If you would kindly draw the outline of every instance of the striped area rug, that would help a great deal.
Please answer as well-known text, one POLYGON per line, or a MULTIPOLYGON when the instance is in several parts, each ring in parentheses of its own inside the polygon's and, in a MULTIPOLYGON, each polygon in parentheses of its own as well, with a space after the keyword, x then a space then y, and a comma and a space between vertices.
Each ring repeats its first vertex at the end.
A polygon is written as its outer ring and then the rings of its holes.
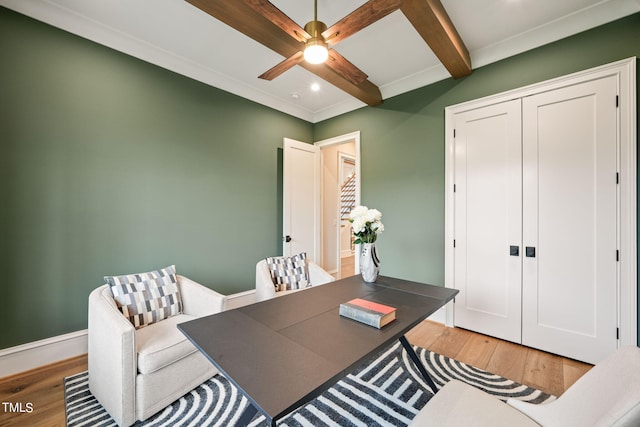
MULTIPOLYGON (((406 426, 432 396, 430 390, 400 344, 396 343, 381 353, 371 362, 360 367, 314 400, 278 421, 278 426, 364 426, 406 426)), ((247 404, 246 398, 228 381, 222 375, 217 375, 144 422, 137 422, 135 426, 171 427, 176 426, 233 426, 247 404)), ((438 387, 455 378, 477 387, 504 400, 511 397, 535 403, 542 403, 555 397, 496 375, 418 347, 414 347, 438 387)), ((117 426, 88 390, 88 373, 84 372, 64 379, 67 426, 117 426)), ((268 426, 264 416, 258 415, 251 422, 251 426, 268 426)))

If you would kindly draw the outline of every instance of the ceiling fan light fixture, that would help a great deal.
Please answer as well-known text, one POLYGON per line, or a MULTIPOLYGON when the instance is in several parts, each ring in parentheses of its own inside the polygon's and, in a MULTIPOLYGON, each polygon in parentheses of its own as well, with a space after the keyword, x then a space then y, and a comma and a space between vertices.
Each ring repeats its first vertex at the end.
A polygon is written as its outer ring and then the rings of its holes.
POLYGON ((312 64, 320 64, 325 62, 328 58, 328 50, 325 43, 321 43, 313 44, 308 41, 306 47, 304 51, 304 57, 306 61, 312 64))
POLYGON ((328 46, 321 34, 327 29, 327 25, 320 21, 315 20, 306 24, 304 30, 312 36, 305 44, 304 57, 306 61, 312 64, 320 64, 325 62, 328 58, 328 46))

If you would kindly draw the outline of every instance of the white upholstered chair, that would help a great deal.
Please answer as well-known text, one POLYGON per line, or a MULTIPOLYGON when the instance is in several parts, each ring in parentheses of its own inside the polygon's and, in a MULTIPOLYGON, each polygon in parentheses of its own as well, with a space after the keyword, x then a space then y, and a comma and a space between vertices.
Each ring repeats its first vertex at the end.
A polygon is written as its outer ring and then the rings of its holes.
POLYGON ((510 426, 544 426, 573 427, 596 426, 600 427, 623 426, 640 426, 640 347, 628 346, 620 348, 585 374, 556 400, 545 404, 533 404, 510 398, 506 404, 498 399, 471 386, 456 380, 448 382, 427 404, 414 419, 411 426, 510 426))
POLYGON ((121 427, 129 426, 137 420, 145 420, 219 372, 213 366, 175 326, 180 323, 222 311, 225 306, 226 297, 183 276, 177 275, 179 289, 184 312, 136 330, 133 325, 118 309, 110 289, 106 284, 94 290, 89 297, 88 344, 89 385, 92 393, 121 427))
MULTIPOLYGON (((256 301, 263 301, 278 296, 286 295, 286 294, 300 290, 301 289, 281 291, 276 292, 266 260, 263 259, 256 264, 256 301)), ((307 261, 309 273, 309 279, 311 286, 316 286, 321 285, 335 281, 335 278, 318 265, 312 261, 307 261)))

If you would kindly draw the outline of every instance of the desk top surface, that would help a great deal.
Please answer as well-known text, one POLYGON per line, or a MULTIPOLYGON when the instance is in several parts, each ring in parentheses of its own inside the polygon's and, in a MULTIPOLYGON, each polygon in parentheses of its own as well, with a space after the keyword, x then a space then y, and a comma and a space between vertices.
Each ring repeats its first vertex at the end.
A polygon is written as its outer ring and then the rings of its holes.
POLYGON ((270 421, 281 417, 314 398, 420 322, 443 306, 457 294, 457 290, 382 276, 373 284, 366 283, 357 275, 327 284, 183 323, 177 326, 201 352, 264 413, 270 421), (379 329, 339 316, 339 305, 354 298, 363 298, 397 308, 396 320, 379 329))

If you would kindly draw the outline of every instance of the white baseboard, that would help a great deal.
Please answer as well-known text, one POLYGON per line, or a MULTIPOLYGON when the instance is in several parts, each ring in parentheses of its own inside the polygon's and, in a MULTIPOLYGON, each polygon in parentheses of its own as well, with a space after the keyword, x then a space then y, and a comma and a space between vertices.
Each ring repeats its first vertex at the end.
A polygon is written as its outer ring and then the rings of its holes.
MULTIPOLYGON (((23 372, 87 353, 88 343, 87 329, 74 332, 0 350, 0 378, 23 372)), ((227 296, 227 304, 226 309, 232 309, 251 304, 256 302, 255 290, 249 290, 227 296)), ((446 324, 446 307, 443 307, 427 319, 446 324)))
POLYGON ((0 350, 0 378, 26 371, 42 366, 87 353, 87 330, 82 330, 21 345, 0 350))

